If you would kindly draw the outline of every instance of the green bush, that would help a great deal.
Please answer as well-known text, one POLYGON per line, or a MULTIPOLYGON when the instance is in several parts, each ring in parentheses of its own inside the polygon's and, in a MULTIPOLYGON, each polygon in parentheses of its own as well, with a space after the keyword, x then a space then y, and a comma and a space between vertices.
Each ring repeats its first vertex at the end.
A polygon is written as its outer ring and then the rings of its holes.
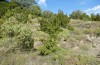
POLYGON ((40 47, 39 51, 40 49, 40 54, 43 55, 47 55, 51 53, 56 52, 59 48, 57 46, 58 43, 54 40, 52 39, 48 39, 50 40, 43 40, 44 45, 40 47))
POLYGON ((18 49, 19 47, 21 51, 29 51, 33 49, 34 45, 34 39, 32 38, 32 34, 31 30, 30 30, 27 28, 22 28, 20 31, 19 35, 16 37, 18 44, 18 49))
POLYGON ((42 31, 43 31, 51 35, 52 36, 57 36, 55 35, 62 31, 61 28, 67 28, 68 24, 70 20, 67 15, 64 15, 63 11, 59 11, 57 15, 53 15, 47 19, 48 18, 42 18, 42 20, 40 22, 41 27, 40 27, 42 31))
POLYGON ((43 31, 49 34, 51 35, 49 36, 55 36, 55 34, 57 34, 61 31, 60 26, 57 20, 56 21, 56 16, 52 16, 51 18, 47 19, 48 18, 43 18, 40 22, 41 28, 40 26, 41 30, 42 31, 43 31))
POLYGON ((29 8, 31 13, 34 15, 39 16, 41 15, 41 10, 39 6, 31 5, 33 6, 29 6, 31 7, 29 8))
POLYGON ((94 21, 100 21, 100 14, 98 13, 96 14, 92 13, 91 16, 91 20, 94 21))
POLYGON ((10 10, 16 8, 14 7, 18 7, 18 4, 13 2, 7 3, 9 2, 0 2, 0 17, 4 16, 8 9, 10 10))
POLYGON ((78 19, 88 21, 86 20, 90 20, 92 19, 88 16, 90 15, 88 15, 82 11, 78 10, 75 10, 77 11, 73 11, 70 15, 70 18, 74 19, 78 19))
POLYGON ((5 15, 5 17, 6 19, 12 16, 14 16, 17 20, 18 21, 24 23, 28 23, 26 22, 30 19, 28 19, 28 14, 29 16, 30 12, 28 9, 24 8, 21 9, 21 7, 18 7, 12 10, 8 10, 5 15))
POLYGON ((35 16, 40 16, 41 15, 41 11, 39 7, 37 6, 33 6, 35 5, 28 7, 30 8, 24 7, 19 7, 21 6, 14 8, 16 9, 9 10, 6 12, 4 18, 7 19, 12 16, 16 18, 17 20, 18 21, 24 23, 30 22, 29 21, 29 15, 32 14, 30 15, 37 17, 35 16))
MULTIPOLYGON (((40 50, 41 55, 47 55, 51 53, 56 51, 58 47, 57 46, 57 41, 56 43, 57 39, 57 35, 62 31, 62 28, 67 28, 68 24, 70 20, 67 15, 64 15, 63 11, 59 11, 57 15, 52 14, 51 12, 46 11, 42 13, 44 14, 42 15, 43 17, 41 21, 40 19, 40 23, 41 27, 40 26, 41 31, 45 32, 50 35, 51 38, 48 40, 42 41, 44 42, 44 46, 41 47, 40 50), (46 15, 46 13, 48 14, 50 15, 46 15)), ((66 31, 65 33, 67 34, 66 31)))
POLYGON ((2 35, 5 37, 13 37, 17 35, 18 35, 19 31, 18 31, 20 27, 17 25, 6 23, 4 23, 1 27, 2 35))
POLYGON ((65 15, 63 11, 59 10, 57 16, 56 14, 57 25, 58 25, 63 28, 65 28, 69 25, 68 24, 70 21, 69 17, 66 15, 65 15))
POLYGON ((11 0, 11 2, 15 2, 24 7, 28 7, 33 4, 36 4, 36 0, 11 0))
POLYGON ((53 14, 53 12, 45 10, 44 12, 43 10, 42 16, 45 18, 50 18, 53 14))
POLYGON ((2 38, 2 33, 1 26, 4 22, 4 21, 1 17, 0 19, 0 38, 2 38))

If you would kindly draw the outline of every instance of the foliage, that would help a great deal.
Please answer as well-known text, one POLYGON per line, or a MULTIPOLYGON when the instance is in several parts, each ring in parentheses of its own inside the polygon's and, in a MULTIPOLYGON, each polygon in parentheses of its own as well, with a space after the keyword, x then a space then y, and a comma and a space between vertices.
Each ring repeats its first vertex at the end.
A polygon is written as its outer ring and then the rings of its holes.
POLYGON ((18 21, 24 23, 30 22, 29 21, 29 15, 31 14, 33 16, 40 16, 41 15, 41 11, 39 7, 37 6, 33 6, 35 5, 31 6, 30 8, 25 7, 21 8, 23 7, 16 7, 16 8, 12 10, 8 10, 5 14, 4 18, 8 18, 12 16, 16 18, 17 20, 18 21), (36 10, 36 11, 35 12, 35 10, 36 10))
POLYGON ((43 31, 51 35, 51 36, 57 34, 61 31, 61 27, 64 28, 66 28, 70 20, 67 15, 63 15, 65 14, 61 11, 58 11, 60 12, 56 15, 53 15, 47 19, 48 18, 42 18, 41 22, 40 20, 41 30, 43 31))
POLYGON ((47 40, 43 40, 44 45, 41 47, 40 47, 39 51, 40 49, 40 54, 43 55, 47 55, 53 52, 56 52, 58 50, 57 43, 54 39, 49 39, 47 40))
POLYGON ((46 10, 44 12, 43 10, 42 16, 45 18, 50 18, 53 14, 53 12, 46 10))
MULTIPOLYGON (((17 47, 20 48, 21 51, 28 51, 32 49, 33 49, 34 45, 34 39, 32 37, 32 32, 30 28, 30 26, 27 26, 30 24, 20 24, 20 25, 12 23, 8 21, 4 23, 4 25, 3 23, 1 27, 2 35, 3 38, 7 37, 8 38, 14 38, 17 40, 15 42, 17 43, 17 47)), ((9 43, 9 42, 8 41, 8 43, 9 43)), ((11 43, 10 42, 10 44, 11 44, 11 43)))
POLYGON ((70 15, 70 18, 74 19, 87 20, 91 20, 89 16, 85 13, 79 10, 75 10, 77 11, 73 11, 70 15))
MULTIPOLYGON (((32 62, 29 54, 22 53, 22 54, 19 52, 26 51, 30 51, 34 49, 35 45, 34 41, 35 42, 39 43, 41 43, 40 47, 38 47, 36 51, 35 51, 30 54, 36 53, 35 58, 38 63, 37 58, 39 57, 39 59, 43 58, 44 60, 44 57, 52 58, 52 56, 51 55, 53 54, 56 56, 53 58, 53 62, 54 62, 60 63, 57 65, 94 65, 98 65, 96 61, 93 56, 88 56, 90 51, 92 52, 91 49, 91 44, 84 44, 87 43, 86 39, 84 39, 85 36, 83 35, 88 34, 93 34, 97 36, 95 37, 99 37, 100 35, 99 25, 97 21, 97 23, 90 24, 89 28, 88 25, 89 24, 83 24, 85 23, 80 21, 83 20, 87 20, 100 21, 100 14, 93 14, 92 13, 91 18, 85 13, 81 11, 74 11, 70 16, 71 18, 78 19, 82 19, 76 22, 78 23, 71 23, 70 24, 70 20, 68 16, 64 14, 64 12, 60 10, 59 10, 57 14, 53 14, 53 12, 47 10, 42 12, 41 11, 40 7, 36 5, 31 5, 31 2, 33 2, 33 0, 12 0, 15 2, 8 2, 10 3, 4 2, 0 2, 0 57, 1 57, 0 59, 1 65, 10 64, 10 65, 14 64, 17 65, 19 64, 24 65, 32 62), (66 50, 64 47, 62 48, 59 43, 59 39, 61 42, 61 44, 65 45, 65 48, 69 44, 70 48, 66 48, 66 50), (45 55, 52 54, 48 56, 43 56, 45 57, 39 56, 38 55, 38 54, 45 55), (21 54, 13 53, 16 52, 20 53, 21 54), (62 41, 60 40, 64 38, 65 39, 62 41), (11 61, 9 59, 11 55, 11 61), (98 28, 95 27, 97 24, 98 28), (70 30, 74 30, 75 31, 71 31, 70 33, 70 30), (4 57, 4 58, 2 57, 1 55, 3 55, 4 57), (38 30, 35 28, 39 28, 38 30), (9 54, 7 53, 5 52, 9 52, 9 54), (8 54, 5 56, 4 55, 6 54, 8 54), (72 24, 73 26, 73 27, 71 26, 72 24), (8 51, 11 50, 11 52, 8 51), (87 54, 87 56, 84 55, 87 54), (9 55, 8 58, 7 55, 8 55, 9 55), (14 56, 12 56, 12 55, 16 55, 14 56), (16 2, 18 3, 13 3, 16 2), (18 5, 20 4, 21 6, 18 5), (81 43, 83 44, 78 44, 81 43), (15 49, 17 48, 18 50, 15 49), (88 53, 83 53, 86 52, 88 53), (73 29, 77 29, 75 30, 73 29), (30 22, 31 21, 33 22, 30 22), (64 44, 63 42, 64 41, 64 44), (75 47, 76 46, 78 47, 75 47), (13 51, 15 52, 12 52, 13 51)), ((77 20, 73 21, 75 22, 77 20)), ((52 65, 56 65, 56 63, 55 64, 52 65)), ((95 48, 94 51, 96 48, 95 46, 95 48)), ((32 58, 34 59, 33 56, 32 58)), ((92 23, 91 21, 90 23, 92 23)), ((90 41, 89 43, 91 43, 90 41)))
POLYGON ((4 37, 13 37, 17 35, 18 34, 18 30, 20 27, 16 25, 14 27, 13 25, 8 23, 4 23, 1 27, 1 31, 3 31, 2 34, 4 37))
POLYGON ((29 6, 31 7, 29 8, 32 13, 37 16, 40 16, 41 14, 41 10, 39 6, 31 5, 33 6, 29 6))
POLYGON ((34 40, 32 36, 32 31, 28 28, 26 27, 28 26, 23 26, 20 30, 20 32, 18 36, 16 36, 16 37, 18 44, 18 49, 19 47, 21 51, 28 51, 33 49, 34 45, 34 40))
POLYGON ((79 10, 75 10, 77 11, 73 11, 70 15, 70 18, 76 19, 80 19, 80 18, 83 13, 83 12, 79 10))
MULTIPOLYGON (((40 48, 41 54, 43 55, 47 55, 58 50, 56 49, 57 47, 57 41, 56 43, 57 39, 57 35, 63 30, 60 28, 67 28, 67 26, 70 20, 67 15, 64 15, 63 11, 59 11, 57 15, 52 14, 52 12, 46 11, 44 11, 42 15, 43 17, 41 21, 40 19, 40 23, 41 27, 40 26, 41 30, 42 31, 43 31, 50 35, 51 38, 48 40, 42 42, 44 42, 44 46, 40 48), (49 15, 46 15, 47 14, 49 15)), ((66 31, 65 33, 67 34, 66 31)))
POLYGON ((17 38, 18 38, 18 46, 22 52, 24 49, 24 51, 28 51, 33 49, 34 45, 34 39, 32 39, 31 34, 27 32, 23 32, 25 33, 21 33, 17 38))
POLYGON ((90 16, 85 13, 83 13, 80 18, 82 20, 87 21, 92 19, 89 17, 90 16))
POLYGON ((68 24, 70 21, 69 17, 62 12, 64 11, 59 10, 57 16, 56 15, 58 23, 60 27, 66 28, 68 25, 68 24))
POLYGON ((40 27, 42 31, 43 31, 51 35, 52 36, 54 36, 54 34, 58 34, 60 30, 61 30, 57 20, 56 21, 56 17, 54 16, 52 16, 52 17, 48 19, 44 18, 40 21, 40 23, 41 27, 40 27))
POLYGON ((100 21, 100 14, 99 13, 95 14, 92 13, 91 16, 92 21, 100 21))
POLYGON ((15 2, 21 5, 22 6, 29 6, 33 4, 36 4, 36 1, 34 0, 11 0, 11 2, 15 2))
POLYGON ((63 29, 63 31, 58 34, 57 37, 59 40, 63 38, 67 39, 69 36, 69 30, 67 29, 63 29))
POLYGON ((5 13, 9 10, 13 9, 18 6, 18 4, 13 2, 7 3, 9 2, 0 2, 0 17, 4 16, 5 13))

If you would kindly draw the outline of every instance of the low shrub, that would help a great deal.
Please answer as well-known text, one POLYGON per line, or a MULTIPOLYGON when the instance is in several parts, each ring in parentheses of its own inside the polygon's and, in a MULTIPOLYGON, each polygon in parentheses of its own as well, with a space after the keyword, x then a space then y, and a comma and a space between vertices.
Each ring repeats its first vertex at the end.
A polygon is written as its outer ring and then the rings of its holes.
POLYGON ((21 51, 29 51, 33 49, 34 45, 34 38, 32 36, 32 31, 30 30, 31 29, 26 26, 23 26, 23 28, 22 26, 20 30, 19 28, 20 32, 18 36, 16 36, 16 38, 18 45, 18 49, 19 47, 21 51))
POLYGON ((98 38, 100 35, 100 29, 96 29, 94 33, 98 38))
POLYGON ((55 40, 51 39, 47 40, 43 40, 44 45, 40 47, 39 51, 40 49, 40 54, 43 55, 47 55, 53 52, 56 52, 59 48, 57 46, 57 42, 55 40))
POLYGON ((16 25, 15 26, 11 24, 7 23, 4 23, 1 27, 2 35, 6 37, 13 37, 17 35, 18 35, 19 32, 18 31, 20 27, 16 25))

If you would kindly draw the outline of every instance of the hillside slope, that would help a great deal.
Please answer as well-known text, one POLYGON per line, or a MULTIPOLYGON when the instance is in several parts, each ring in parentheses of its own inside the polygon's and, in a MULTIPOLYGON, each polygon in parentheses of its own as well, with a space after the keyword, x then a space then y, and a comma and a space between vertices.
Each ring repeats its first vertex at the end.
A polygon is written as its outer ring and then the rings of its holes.
MULTIPOLYGON (((99 65, 100 63, 99 64, 100 58, 99 59, 100 55, 100 36, 97 34, 100 34, 99 28, 100 28, 100 24, 99 22, 91 21, 74 20, 71 20, 70 24, 74 27, 74 31, 69 31, 68 33, 68 29, 62 29, 65 31, 61 33, 59 37, 60 37, 59 40, 60 44, 58 46, 62 48, 62 49, 55 53, 45 56, 38 55, 39 52, 38 51, 24 52, 20 52, 19 50, 13 51, 9 51, 16 46, 16 42, 12 42, 16 39, 15 38, 11 38, 5 37, 7 38, 0 39, 0 61, 1 65, 10 65, 8 64, 13 65, 62 65, 60 64, 65 65, 76 65, 74 64, 81 65, 86 65, 84 64, 91 65, 99 65), (98 30, 99 32, 97 32, 98 30)), ((49 36, 49 35, 39 30, 40 28, 40 26, 37 18, 33 19, 30 19, 31 23, 14 25, 14 26, 18 26, 22 25, 21 26, 20 28, 27 30, 27 28, 32 30, 33 31, 32 33, 34 34, 32 34, 35 40, 34 39, 35 48, 38 48, 42 43, 40 39, 45 38, 43 39, 47 39, 49 36)), ((14 23, 15 18, 11 17, 9 20, 9 22, 14 23)), ((8 25, 7 25, 8 27, 10 26, 8 25)), ((4 25, 6 25, 5 23, 4 25)))

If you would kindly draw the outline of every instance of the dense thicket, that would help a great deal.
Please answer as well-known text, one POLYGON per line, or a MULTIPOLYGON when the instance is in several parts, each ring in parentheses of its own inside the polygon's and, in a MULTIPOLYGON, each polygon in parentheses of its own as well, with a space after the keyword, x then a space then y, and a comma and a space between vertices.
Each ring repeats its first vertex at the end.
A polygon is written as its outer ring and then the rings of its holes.
POLYGON ((43 18, 42 16, 42 20, 40 20, 40 22, 41 28, 40 26, 41 31, 48 33, 50 35, 50 39, 49 40, 45 40, 44 48, 43 46, 41 52, 42 55, 46 55, 57 50, 58 49, 57 46, 56 40, 57 42, 57 36, 59 33, 60 32, 63 30, 60 28, 68 28, 70 20, 68 16, 63 13, 63 11, 58 11, 58 14, 53 14, 52 12, 48 11, 44 11, 42 14, 43 18), (52 39, 53 39, 53 40, 52 41, 52 39), (51 48, 48 48, 49 47, 51 48))
POLYGON ((0 2, 0 17, 4 16, 7 11, 13 9, 15 9, 13 8, 20 6, 16 3, 12 2, 8 3, 9 2, 0 2))
MULTIPOLYGON (((57 14, 53 14, 51 11, 47 11, 41 12, 41 10, 39 6, 32 4, 34 5, 28 4, 30 5, 26 5, 26 3, 21 3, 25 0, 22 0, 22 2, 20 2, 21 6, 18 4, 20 3, 16 1, 18 0, 16 0, 12 2, 0 2, 1 3, 0 6, 1 10, 0 8, 0 14, 1 12, 0 17, 1 15, 0 23, 1 27, 0 25, 0 38, 2 38, 7 37, 13 39, 11 38, 15 38, 16 39, 15 43, 17 43, 16 47, 20 49, 22 51, 32 50, 34 47, 34 38, 32 36, 33 34, 31 28, 27 27, 31 24, 32 25, 31 19, 37 18, 39 17, 42 19, 39 19, 40 27, 40 31, 42 31, 46 33, 50 36, 50 38, 46 40, 44 39, 42 42, 45 44, 38 50, 42 53, 39 54, 45 55, 49 54, 53 52, 57 51, 58 47, 57 46, 58 42, 57 44, 57 36, 62 30, 62 28, 70 29, 72 27, 69 24, 70 20, 68 16, 63 13, 63 11, 59 11, 57 14), (22 6, 25 5, 24 7, 22 6), (12 21, 13 20, 15 21, 12 21)), ((29 3, 33 2, 33 0, 31 2, 29 1, 29 3)), ((27 1, 29 0, 26 1, 28 3, 27 1)))

